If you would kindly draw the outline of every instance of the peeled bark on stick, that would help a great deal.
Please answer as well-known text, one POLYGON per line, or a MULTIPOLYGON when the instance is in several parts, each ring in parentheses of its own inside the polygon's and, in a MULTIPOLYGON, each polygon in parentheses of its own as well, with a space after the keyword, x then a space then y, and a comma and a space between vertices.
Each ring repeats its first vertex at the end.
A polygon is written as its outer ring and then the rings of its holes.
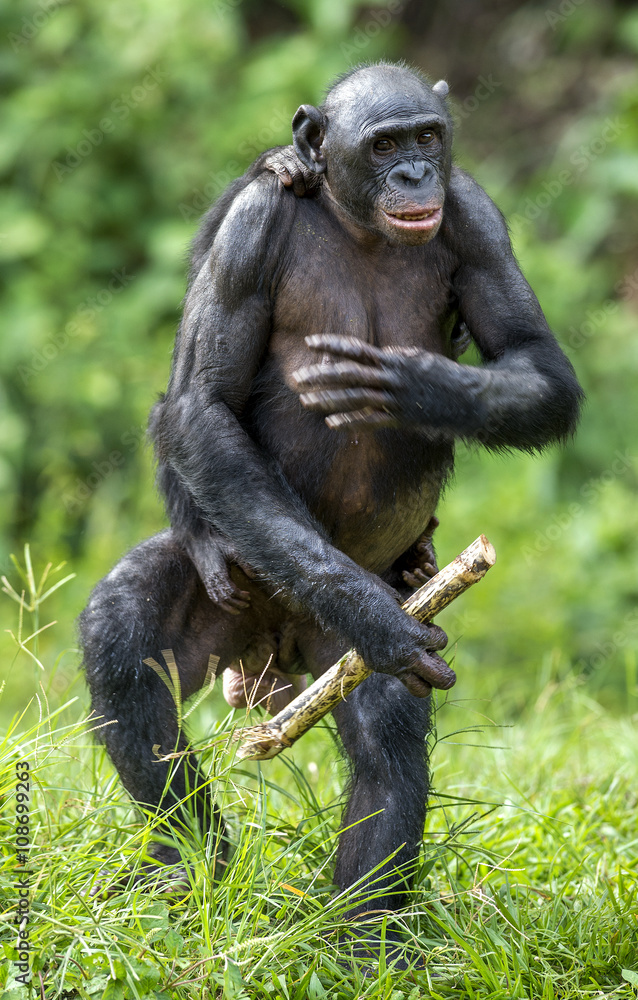
MULTIPOLYGON (((237 754, 240 759, 260 760, 272 758, 288 747, 327 714, 371 673, 355 650, 351 650, 317 680, 268 722, 237 731, 234 738, 242 742, 237 754)), ((482 534, 434 577, 413 594, 402 606, 405 611, 422 622, 428 622, 459 595, 483 577, 496 560, 495 548, 482 534)))

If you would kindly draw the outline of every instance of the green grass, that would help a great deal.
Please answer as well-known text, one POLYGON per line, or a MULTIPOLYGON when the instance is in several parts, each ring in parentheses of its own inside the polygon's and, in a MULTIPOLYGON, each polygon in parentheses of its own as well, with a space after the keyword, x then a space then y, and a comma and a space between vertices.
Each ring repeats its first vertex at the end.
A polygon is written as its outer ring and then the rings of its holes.
MULTIPOLYGON (((83 726, 87 700, 79 677, 67 691, 52 694, 50 671, 33 665, 41 681, 34 704, 10 724, 0 743, 0 792, 3 856, 1 872, 3 954, 0 975, 7 1000, 30 994, 12 979, 15 901, 15 760, 31 761, 31 922, 33 997, 152 997, 299 1000, 324 998, 520 998, 634 997, 638 990, 638 933, 636 791, 638 752, 632 717, 613 716, 592 699, 583 683, 554 655, 525 681, 534 696, 520 711, 520 689, 501 672, 463 666, 462 646, 455 663, 460 679, 449 700, 439 705, 433 760, 434 788, 418 878, 409 909, 386 923, 398 928, 427 961, 426 971, 402 973, 386 967, 368 978, 340 964, 337 944, 347 903, 330 885, 343 779, 328 727, 313 730, 290 752, 262 765, 235 764, 229 734, 244 716, 227 714, 216 690, 197 707, 188 720, 211 771, 235 848, 223 880, 213 880, 214 845, 183 842, 193 875, 185 898, 128 887, 111 896, 89 892, 130 869, 143 857, 153 831, 132 807, 103 751, 94 747, 83 726)), ((23 650, 12 667, 31 670, 23 650)))

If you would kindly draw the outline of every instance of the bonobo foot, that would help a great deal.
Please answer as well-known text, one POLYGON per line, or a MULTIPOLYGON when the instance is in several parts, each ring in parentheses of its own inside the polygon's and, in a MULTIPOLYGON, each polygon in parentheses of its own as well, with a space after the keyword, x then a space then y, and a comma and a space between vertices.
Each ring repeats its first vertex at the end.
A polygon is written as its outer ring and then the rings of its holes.
POLYGON ((439 572, 433 542, 433 534, 440 522, 437 517, 433 516, 428 523, 426 529, 404 556, 402 561, 406 565, 401 574, 404 582, 414 588, 419 588, 439 572))
POLYGON ((425 965, 422 953, 415 950, 412 945, 408 945, 398 932, 388 929, 385 934, 372 926, 361 923, 354 926, 353 931, 340 937, 339 945, 342 956, 341 964, 349 966, 353 963, 346 961, 351 957, 365 976, 377 976, 382 954, 384 954, 386 966, 393 965, 396 970, 403 971, 410 969, 423 970, 425 965))
POLYGON ((223 674, 223 693, 225 699, 232 708, 242 708, 263 706, 270 715, 275 715, 289 704, 308 685, 305 675, 289 674, 277 668, 268 666, 259 675, 243 669, 228 668, 223 674))

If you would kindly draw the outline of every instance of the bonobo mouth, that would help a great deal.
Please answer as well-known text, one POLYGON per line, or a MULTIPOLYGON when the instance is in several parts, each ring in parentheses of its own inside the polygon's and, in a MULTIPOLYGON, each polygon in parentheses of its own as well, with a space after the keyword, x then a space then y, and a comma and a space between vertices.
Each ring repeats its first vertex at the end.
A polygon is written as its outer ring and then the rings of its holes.
POLYGON ((392 213, 382 210, 383 214, 391 225, 396 228, 407 230, 426 231, 435 228, 440 224, 442 216, 442 210, 441 206, 436 206, 432 207, 420 207, 410 211, 396 212, 392 213))

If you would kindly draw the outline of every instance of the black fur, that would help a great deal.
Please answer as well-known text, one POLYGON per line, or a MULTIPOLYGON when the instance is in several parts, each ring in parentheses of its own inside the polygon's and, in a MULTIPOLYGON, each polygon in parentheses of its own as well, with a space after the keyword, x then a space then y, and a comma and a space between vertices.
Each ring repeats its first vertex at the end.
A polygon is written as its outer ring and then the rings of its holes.
MULTIPOLYGON (((284 189, 263 156, 210 210, 193 245, 189 287, 166 394, 153 409, 151 427, 171 528, 133 550, 96 589, 81 620, 87 675, 96 712, 114 723, 104 730, 106 746, 134 799, 157 808, 167 777, 166 767, 153 762, 153 744, 165 752, 184 745, 168 690, 143 660, 173 649, 185 697, 204 683, 210 654, 218 655, 220 671, 241 657, 256 662, 274 654, 281 669, 319 674, 352 645, 380 676, 371 677, 334 713, 354 774, 334 878, 343 889, 398 850, 376 881, 379 899, 353 904, 353 912, 402 906, 423 830, 427 791, 426 738, 430 687, 451 687, 455 676, 435 651, 446 641, 441 632, 407 618, 383 577, 397 581, 402 560, 429 524, 453 459, 453 440, 463 438, 493 448, 539 449, 573 432, 582 394, 571 368, 548 328, 540 306, 516 264, 501 215, 475 180, 451 165, 451 120, 444 100, 420 77, 401 67, 384 64, 357 70, 336 82, 320 109, 303 105, 293 119, 297 168, 306 178, 309 197, 284 189), (229 563, 230 585, 250 597, 250 605, 231 618, 215 598, 220 552, 229 563), (479 368, 457 364, 455 346, 466 323, 485 363, 479 368), (241 565, 258 574, 250 580, 241 565)), ((177 768, 170 787, 175 797, 200 779, 194 764, 177 768)), ((215 812, 202 793, 197 811, 204 826, 215 812)))

